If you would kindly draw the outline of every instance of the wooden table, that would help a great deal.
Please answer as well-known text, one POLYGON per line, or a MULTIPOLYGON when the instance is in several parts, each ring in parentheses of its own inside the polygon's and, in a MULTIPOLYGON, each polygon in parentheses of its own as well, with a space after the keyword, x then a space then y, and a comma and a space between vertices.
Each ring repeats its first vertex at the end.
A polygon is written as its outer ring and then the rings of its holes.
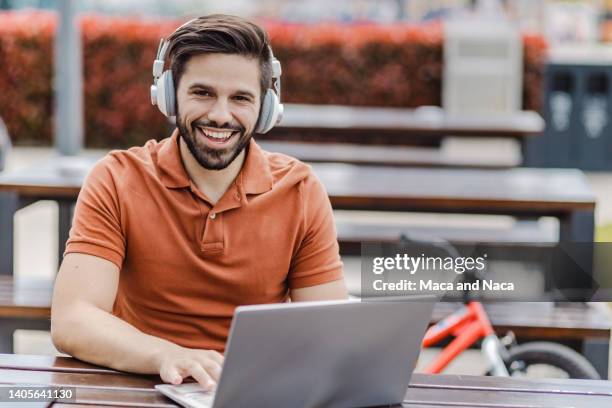
MULTIPOLYGON (((535 380, 453 375, 434 375, 414 374, 408 388, 403 407, 513 407, 556 407, 609 408, 612 404, 612 383, 608 381, 574 380, 535 380)), ((161 382, 157 376, 146 376, 126 374, 87 364, 71 358, 0 354, 0 385, 13 386, 24 384, 65 387, 74 387, 77 399, 67 406, 59 402, 40 406, 66 407, 83 406, 93 407, 112 406, 156 407, 175 407, 173 403, 155 390, 154 385, 161 382)))
MULTIPOLYGON (((336 209, 492 214, 498 214, 525 217, 553 216, 560 220, 560 242, 592 242, 594 233, 594 219, 595 197, 582 171, 569 169, 528 169, 524 168, 497 170, 407 168, 322 163, 316 163, 311 166, 327 189, 332 205, 336 209)), ((81 158, 83 171, 75 171, 74 158, 55 158, 27 169, 0 174, 0 273, 13 274, 13 247, 14 215, 17 210, 40 200, 56 200, 59 205, 59 243, 66 243, 71 221, 71 207, 78 195, 87 169, 95 161, 95 157, 81 158)), ((63 253, 63 244, 59 244, 59 254, 63 253)))
POLYGON ((523 111, 513 113, 469 114, 450 114, 438 107, 421 107, 416 109, 394 108, 381 108, 326 105, 284 104, 285 110, 281 123, 260 139, 296 139, 313 138, 318 141, 352 142, 368 144, 412 145, 424 143, 448 136, 489 137, 502 137, 520 140, 543 132, 545 124, 542 118, 537 112, 523 111))

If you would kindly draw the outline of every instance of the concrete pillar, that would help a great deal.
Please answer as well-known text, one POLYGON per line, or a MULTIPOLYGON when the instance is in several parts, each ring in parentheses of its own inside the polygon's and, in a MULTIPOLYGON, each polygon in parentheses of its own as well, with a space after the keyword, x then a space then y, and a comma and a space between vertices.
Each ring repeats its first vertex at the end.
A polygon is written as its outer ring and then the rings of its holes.
POLYGON ((55 75, 54 79, 55 95, 55 146, 61 155, 78 155, 83 145, 83 123, 84 119, 83 100, 83 76, 80 31, 75 19, 77 2, 72 0, 57 0, 59 18, 55 41, 55 75))

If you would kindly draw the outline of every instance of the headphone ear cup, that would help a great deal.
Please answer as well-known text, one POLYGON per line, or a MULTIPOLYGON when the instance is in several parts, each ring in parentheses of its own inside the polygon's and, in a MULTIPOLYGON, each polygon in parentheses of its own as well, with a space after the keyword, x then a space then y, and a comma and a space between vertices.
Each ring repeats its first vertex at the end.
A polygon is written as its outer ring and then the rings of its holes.
POLYGON ((270 113, 272 109, 270 95, 271 89, 268 89, 265 95, 260 109, 259 116, 255 132, 260 133, 265 133, 268 126, 269 119, 270 113))
POLYGON ((278 117, 279 111, 279 106, 280 102, 276 94, 272 89, 268 89, 264 98, 261 108, 258 123, 255 131, 260 134, 268 132, 276 123, 278 117))
POLYGON ((175 108, 176 107, 175 98, 176 94, 175 93, 173 78, 171 70, 167 70, 164 79, 165 84, 164 84, 166 108, 167 116, 171 117, 176 115, 175 108))
POLYGON ((157 90, 156 95, 157 101, 157 105, 159 109, 164 115, 168 117, 175 116, 175 100, 174 85, 171 71, 167 70, 162 73, 162 74, 157 81, 157 90))

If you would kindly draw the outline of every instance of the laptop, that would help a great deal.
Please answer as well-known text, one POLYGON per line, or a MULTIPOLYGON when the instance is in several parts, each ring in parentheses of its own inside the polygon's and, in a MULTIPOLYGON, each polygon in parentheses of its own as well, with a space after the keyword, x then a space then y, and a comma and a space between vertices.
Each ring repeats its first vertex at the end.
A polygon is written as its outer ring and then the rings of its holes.
POLYGON ((215 392, 206 392, 196 383, 176 385, 162 384, 155 386, 158 390, 181 405, 194 408, 258 407, 361 407, 399 404, 404 399, 414 367, 420 352, 422 339, 435 302, 433 297, 417 297, 400 300, 352 300, 241 306, 236 309, 232 323, 221 376, 215 392))

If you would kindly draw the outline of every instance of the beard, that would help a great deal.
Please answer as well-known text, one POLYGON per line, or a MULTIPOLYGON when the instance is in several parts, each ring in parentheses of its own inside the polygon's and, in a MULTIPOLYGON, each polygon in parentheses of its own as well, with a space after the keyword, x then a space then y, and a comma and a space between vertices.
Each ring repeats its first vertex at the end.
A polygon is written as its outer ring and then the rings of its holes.
POLYGON ((252 133, 247 133, 244 127, 239 125, 227 124, 223 126, 218 126, 215 122, 206 120, 199 120, 192 122, 189 127, 178 113, 177 118, 177 126, 180 136, 185 142, 189 150, 198 163, 204 168, 210 170, 222 170, 229 166, 246 147, 251 139, 252 133), (207 127, 232 130, 239 133, 231 136, 233 138, 238 138, 238 141, 228 148, 211 148, 203 143, 197 135, 198 131, 197 127, 207 127))

